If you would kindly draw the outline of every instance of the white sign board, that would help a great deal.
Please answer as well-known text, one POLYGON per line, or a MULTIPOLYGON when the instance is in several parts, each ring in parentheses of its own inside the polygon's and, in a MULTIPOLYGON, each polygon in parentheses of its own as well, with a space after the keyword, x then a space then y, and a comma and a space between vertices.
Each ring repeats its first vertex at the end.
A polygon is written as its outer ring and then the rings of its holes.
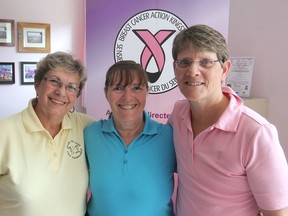
POLYGON ((252 80, 252 76, 253 72, 255 57, 231 57, 230 59, 232 63, 232 65, 226 81, 226 85, 231 87, 240 97, 250 97, 250 93, 252 80))

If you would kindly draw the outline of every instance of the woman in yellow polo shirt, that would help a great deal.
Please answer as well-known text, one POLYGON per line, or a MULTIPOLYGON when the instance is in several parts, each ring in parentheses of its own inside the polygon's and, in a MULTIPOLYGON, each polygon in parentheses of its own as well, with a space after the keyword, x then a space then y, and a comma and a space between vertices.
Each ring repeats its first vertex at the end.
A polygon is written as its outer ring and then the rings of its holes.
POLYGON ((37 64, 34 86, 36 91, 36 97, 30 101, 27 108, 20 112, 0 121, 0 216, 7 216, 61 216, 84 216, 86 208, 86 195, 88 179, 86 162, 83 141, 83 130, 93 119, 81 113, 74 112, 74 105, 86 81, 85 66, 71 55, 63 52, 57 52, 48 55, 37 64))

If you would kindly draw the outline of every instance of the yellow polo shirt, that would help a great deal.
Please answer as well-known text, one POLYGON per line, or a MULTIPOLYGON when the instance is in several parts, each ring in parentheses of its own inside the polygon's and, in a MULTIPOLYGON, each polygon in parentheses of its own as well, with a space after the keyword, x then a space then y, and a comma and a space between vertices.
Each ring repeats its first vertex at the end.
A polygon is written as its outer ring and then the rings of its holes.
POLYGON ((53 139, 42 125, 33 109, 31 100, 27 108, 20 112, 6 119, 0 121, 0 216, 84 216, 86 209, 86 195, 88 184, 88 175, 84 149, 83 130, 87 125, 93 121, 90 117, 80 113, 68 113, 63 119, 61 131, 53 139))

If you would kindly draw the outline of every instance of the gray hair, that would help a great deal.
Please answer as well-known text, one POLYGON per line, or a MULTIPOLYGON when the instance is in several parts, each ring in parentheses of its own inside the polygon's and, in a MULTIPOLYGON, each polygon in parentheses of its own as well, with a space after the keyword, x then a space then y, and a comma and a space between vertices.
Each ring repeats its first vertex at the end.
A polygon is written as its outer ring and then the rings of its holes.
POLYGON ((65 52, 57 51, 59 52, 51 53, 49 54, 38 62, 37 65, 35 72, 34 83, 39 84, 44 77, 45 77, 46 73, 52 70, 59 69, 69 73, 76 73, 79 75, 80 79, 79 91, 77 95, 77 97, 79 97, 87 79, 86 71, 85 67, 81 61, 77 59, 73 58, 73 56, 72 55, 65 52))
POLYGON ((195 25, 183 30, 179 33, 178 33, 174 39, 172 49, 172 56, 174 60, 177 60, 177 55, 178 57, 179 52, 188 48, 191 48, 201 52, 211 52, 216 53, 218 60, 223 63, 229 59, 229 55, 227 46, 226 41, 222 34, 210 27, 206 25, 195 25))

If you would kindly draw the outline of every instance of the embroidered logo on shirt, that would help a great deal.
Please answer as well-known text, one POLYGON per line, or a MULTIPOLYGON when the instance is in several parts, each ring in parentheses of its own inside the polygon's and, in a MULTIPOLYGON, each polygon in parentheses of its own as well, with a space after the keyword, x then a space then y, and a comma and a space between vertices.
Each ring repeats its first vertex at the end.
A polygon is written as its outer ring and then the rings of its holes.
POLYGON ((222 159, 222 155, 223 155, 222 151, 218 151, 217 156, 217 160, 221 161, 222 159))
POLYGON ((82 154, 83 150, 81 145, 73 140, 70 140, 67 145, 67 153, 71 158, 75 159, 79 158, 82 154))

